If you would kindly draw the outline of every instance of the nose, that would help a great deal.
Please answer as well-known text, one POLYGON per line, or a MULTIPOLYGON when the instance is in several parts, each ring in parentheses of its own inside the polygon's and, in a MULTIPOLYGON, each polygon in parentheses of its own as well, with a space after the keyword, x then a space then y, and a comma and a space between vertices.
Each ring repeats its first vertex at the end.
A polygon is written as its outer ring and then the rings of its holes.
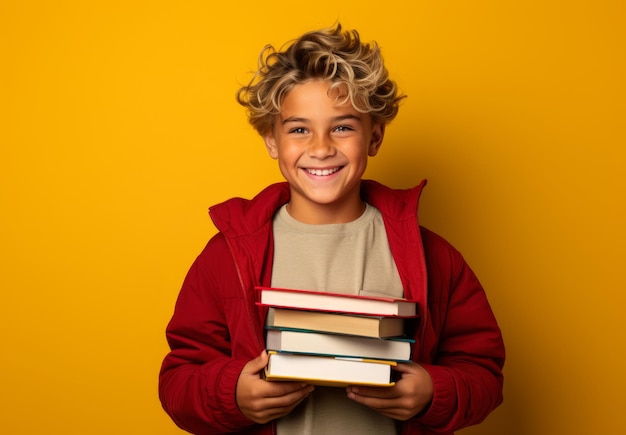
POLYGON ((323 135, 319 135, 314 137, 311 141, 308 152, 310 156, 315 158, 322 159, 334 156, 336 152, 334 145, 331 138, 327 136, 323 135))

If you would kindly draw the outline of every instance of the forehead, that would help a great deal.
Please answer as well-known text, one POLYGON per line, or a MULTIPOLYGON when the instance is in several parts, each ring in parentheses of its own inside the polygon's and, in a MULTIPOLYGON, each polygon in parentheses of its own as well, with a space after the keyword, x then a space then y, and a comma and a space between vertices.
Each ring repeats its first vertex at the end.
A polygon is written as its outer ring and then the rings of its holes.
POLYGON ((287 112, 295 110, 302 111, 312 111, 321 109, 333 111, 356 111, 347 97, 347 92, 344 86, 340 86, 331 88, 331 82, 327 80, 311 80, 300 84, 295 85, 284 97, 281 105, 281 113, 287 112))

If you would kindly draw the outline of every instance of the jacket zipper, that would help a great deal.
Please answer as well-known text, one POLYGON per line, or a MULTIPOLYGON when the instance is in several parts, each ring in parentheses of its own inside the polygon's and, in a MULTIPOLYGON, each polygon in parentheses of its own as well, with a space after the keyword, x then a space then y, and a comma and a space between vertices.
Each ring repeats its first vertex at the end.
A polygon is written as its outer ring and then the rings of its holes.
POLYGON ((255 340, 260 349, 264 349, 264 343, 261 343, 258 337, 257 330, 257 326, 255 317, 250 310, 248 293, 245 285, 240 267, 231 242, 228 237, 224 237, 232 257, 239 281, 244 300, 248 318, 252 326, 253 331, 255 340))

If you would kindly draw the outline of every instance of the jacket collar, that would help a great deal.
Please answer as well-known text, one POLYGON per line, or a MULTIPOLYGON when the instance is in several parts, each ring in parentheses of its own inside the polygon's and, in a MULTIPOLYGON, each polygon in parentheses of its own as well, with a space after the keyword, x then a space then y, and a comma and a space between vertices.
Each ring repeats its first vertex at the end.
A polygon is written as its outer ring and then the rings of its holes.
MULTIPOLYGON (((218 230, 228 237, 237 236, 255 233, 270 222, 278 208, 289 201, 290 193, 288 183, 283 182, 269 185, 252 199, 233 198, 211 207, 209 211, 211 217, 218 230)), ((385 218, 398 221, 410 219, 416 219, 420 194, 426 183, 426 179, 414 188, 403 190, 393 189, 373 180, 363 180, 361 184, 361 194, 364 201, 379 209, 385 218)))

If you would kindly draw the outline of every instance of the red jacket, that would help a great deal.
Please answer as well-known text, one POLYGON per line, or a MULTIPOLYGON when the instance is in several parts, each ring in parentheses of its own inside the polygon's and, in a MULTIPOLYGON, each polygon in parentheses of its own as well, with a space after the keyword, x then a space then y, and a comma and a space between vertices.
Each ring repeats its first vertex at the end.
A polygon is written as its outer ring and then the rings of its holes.
MULTIPOLYGON (((277 209, 289 200, 289 187, 285 182, 268 187, 252 200, 234 198, 211 208, 209 212, 219 232, 213 237, 191 267, 185 279, 166 333, 171 351, 164 359, 159 381, 160 398, 164 408, 178 426, 196 434, 239 432, 249 434, 274 434, 274 424, 256 425, 239 411, 235 398, 236 383, 243 366, 265 349, 263 332, 266 309, 254 305, 254 285, 270 285, 273 254, 272 217, 277 209)), ((429 370, 434 386, 434 398, 426 412, 404 423, 402 434, 451 434, 455 430, 480 422, 502 402, 504 347, 500 331, 481 285, 460 254, 442 238, 418 225, 417 214, 418 199, 425 182, 410 190, 393 190, 373 181, 362 181, 362 199, 381 210, 391 250, 404 287, 405 297, 417 300, 421 308, 419 325, 414 328, 416 343, 411 358, 429 370)))

